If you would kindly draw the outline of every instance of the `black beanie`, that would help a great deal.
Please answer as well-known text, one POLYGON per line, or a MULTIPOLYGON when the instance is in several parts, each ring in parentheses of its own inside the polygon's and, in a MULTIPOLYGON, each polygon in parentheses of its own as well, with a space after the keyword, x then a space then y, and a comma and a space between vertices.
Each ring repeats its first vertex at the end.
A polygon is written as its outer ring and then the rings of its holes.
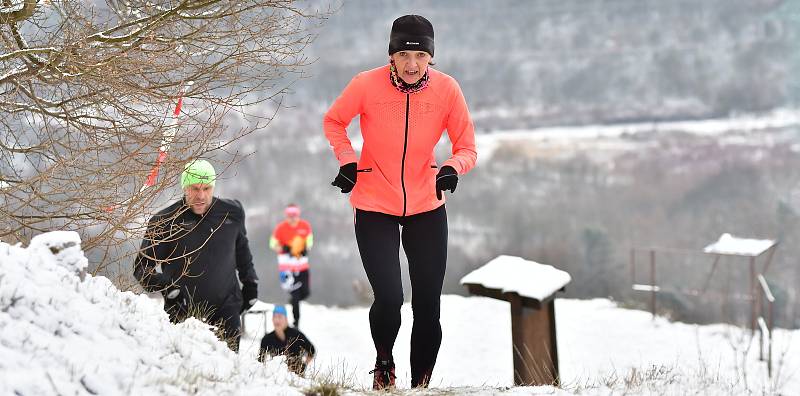
POLYGON ((407 50, 416 51, 425 51, 433 57, 434 53, 434 32, 432 24, 424 17, 417 15, 405 15, 396 19, 393 23, 390 35, 389 46, 389 55, 399 51, 407 50))

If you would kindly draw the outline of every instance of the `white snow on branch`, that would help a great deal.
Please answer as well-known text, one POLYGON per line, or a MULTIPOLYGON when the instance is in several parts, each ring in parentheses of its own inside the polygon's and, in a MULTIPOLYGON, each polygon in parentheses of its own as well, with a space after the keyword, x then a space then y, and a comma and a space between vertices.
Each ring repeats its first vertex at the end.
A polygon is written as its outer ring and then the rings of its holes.
POLYGON ((13 77, 16 75, 22 74, 28 71, 27 67, 15 67, 4 74, 0 76, 0 82, 4 82, 8 79, 13 77))
POLYGON ((22 49, 14 51, 4 54, 0 55, 0 61, 4 61, 11 58, 34 54, 39 53, 45 53, 57 51, 56 47, 46 47, 42 48, 30 48, 22 49))
POLYGON ((223 8, 218 6, 208 10, 198 13, 190 13, 183 11, 177 13, 183 18, 206 18, 214 15, 222 11, 223 8))
POLYGON ((17 12, 19 12, 23 10, 25 6, 26 0, 18 0, 18 2, 14 4, 12 4, 8 6, 0 7, 0 15, 4 15, 3 16, 17 12))

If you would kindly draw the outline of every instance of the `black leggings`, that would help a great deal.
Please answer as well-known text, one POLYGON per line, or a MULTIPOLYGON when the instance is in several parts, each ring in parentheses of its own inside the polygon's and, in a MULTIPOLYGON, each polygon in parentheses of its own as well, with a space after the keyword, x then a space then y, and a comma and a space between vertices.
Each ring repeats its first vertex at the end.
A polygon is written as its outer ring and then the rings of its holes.
POLYGON ((413 386, 427 382, 433 370, 442 338, 440 322, 440 296, 446 268, 448 231, 445 205, 434 210, 410 216, 402 217, 356 209, 355 218, 355 232, 363 264, 374 294, 374 300, 369 313, 370 325, 378 360, 393 360, 392 351, 400 327, 401 317, 400 310, 403 303, 399 250, 401 240, 408 260, 412 294, 413 325, 411 339, 411 373, 413 386))
POLYGON ((290 292, 290 304, 292 305, 292 309, 294 321, 294 328, 299 328, 300 310, 300 301, 305 300, 310 294, 310 279, 309 270, 297 272, 294 273, 294 285, 300 287, 290 292))

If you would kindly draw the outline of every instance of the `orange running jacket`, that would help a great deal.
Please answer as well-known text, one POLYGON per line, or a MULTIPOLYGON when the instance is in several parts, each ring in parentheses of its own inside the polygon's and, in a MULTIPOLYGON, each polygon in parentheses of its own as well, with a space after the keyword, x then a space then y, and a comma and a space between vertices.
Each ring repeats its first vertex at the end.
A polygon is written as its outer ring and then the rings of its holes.
POLYGON ((324 132, 340 165, 358 162, 357 181, 350 198, 352 206, 359 209, 399 216, 407 216, 434 210, 445 202, 436 198, 435 180, 438 169, 434 155, 434 148, 445 128, 452 144, 452 156, 441 165, 450 165, 460 174, 464 174, 474 167, 477 157, 475 146, 474 128, 464 97, 458 84, 452 77, 429 67, 429 85, 421 91, 409 95, 398 91, 390 82, 390 67, 385 66, 360 73, 354 77, 325 115, 323 125, 324 132), (355 115, 359 115, 363 145, 359 159, 347 135, 346 129, 355 115))

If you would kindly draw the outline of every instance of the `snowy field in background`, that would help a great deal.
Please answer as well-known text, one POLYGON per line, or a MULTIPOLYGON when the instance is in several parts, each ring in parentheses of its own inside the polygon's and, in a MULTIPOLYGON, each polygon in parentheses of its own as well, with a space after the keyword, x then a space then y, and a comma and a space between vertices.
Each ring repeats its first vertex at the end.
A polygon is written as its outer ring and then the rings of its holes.
MULTIPOLYGON (((357 390, 368 387, 374 358, 366 308, 343 309, 303 304, 303 330, 317 346, 318 356, 310 369, 317 379, 302 379, 289 374, 277 358, 263 366, 254 360, 264 323, 259 315, 248 315, 248 333, 242 341, 242 354, 233 354, 196 319, 177 325, 170 324, 158 301, 128 292, 118 292, 106 278, 87 276, 83 282, 73 273, 86 265, 75 233, 50 233, 36 238, 29 248, 0 244, 0 394, 40 395, 55 394, 190 394, 297 395, 320 381, 342 382, 357 390)), ((649 313, 618 308, 607 299, 585 300, 557 300, 556 309, 560 366, 565 389, 583 394, 625 393, 630 394, 800 394, 800 331, 775 331, 776 381, 767 380, 765 364, 757 360, 758 348, 747 332, 727 325, 698 326, 651 319, 649 313)), ((509 306, 506 302, 476 297, 444 296, 442 309, 443 341, 432 385, 431 395, 446 387, 445 394, 568 394, 551 387, 505 389, 513 384, 509 306)), ((395 349, 399 387, 404 388, 410 383, 408 361, 411 315, 408 304, 402 309, 403 323, 395 349)))
MULTIPOLYGON (((503 144, 508 144, 528 146, 535 145, 537 150, 546 151, 555 147, 562 149, 567 146, 579 151, 606 150, 623 150, 639 147, 643 144, 653 144, 653 142, 644 142, 625 138, 641 134, 665 132, 679 132, 702 136, 715 136, 721 142, 742 143, 742 134, 753 134, 752 140, 762 141, 766 138, 757 132, 779 129, 800 125, 800 111, 792 109, 779 109, 765 114, 750 114, 717 119, 682 121, 649 122, 625 124, 547 127, 531 129, 489 131, 478 131, 476 138, 477 151, 481 154, 481 160, 485 161, 491 157, 497 147, 503 144)), ((792 146, 793 150, 800 151, 800 147, 792 146)))

